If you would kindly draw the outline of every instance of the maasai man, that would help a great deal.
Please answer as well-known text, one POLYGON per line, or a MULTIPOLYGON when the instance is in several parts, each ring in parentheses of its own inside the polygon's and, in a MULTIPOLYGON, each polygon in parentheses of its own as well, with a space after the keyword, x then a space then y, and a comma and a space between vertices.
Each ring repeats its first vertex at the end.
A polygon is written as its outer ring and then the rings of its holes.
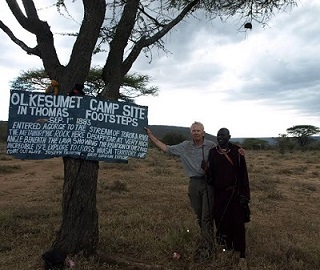
POLYGON ((239 263, 240 269, 247 269, 246 252, 245 222, 249 222, 249 209, 250 193, 249 182, 245 158, 240 147, 228 141, 231 137, 228 128, 221 128, 217 134, 218 146, 214 147, 209 151, 208 162, 208 183, 213 186, 214 200, 214 210, 213 210, 216 228, 216 233, 217 243, 224 246, 225 249, 239 252, 240 258, 239 263))

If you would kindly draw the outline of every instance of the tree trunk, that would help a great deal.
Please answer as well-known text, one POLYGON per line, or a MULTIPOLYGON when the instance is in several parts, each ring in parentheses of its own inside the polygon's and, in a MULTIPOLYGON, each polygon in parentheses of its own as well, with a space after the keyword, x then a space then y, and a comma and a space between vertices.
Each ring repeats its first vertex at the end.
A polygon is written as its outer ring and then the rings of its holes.
POLYGON ((75 254, 81 251, 87 256, 95 254, 99 238, 98 221, 98 215, 96 205, 96 197, 98 173, 99 164, 98 161, 90 161, 79 159, 64 157, 64 176, 63 199, 62 203, 63 217, 61 225, 52 247, 61 249, 63 251, 69 254, 75 254))

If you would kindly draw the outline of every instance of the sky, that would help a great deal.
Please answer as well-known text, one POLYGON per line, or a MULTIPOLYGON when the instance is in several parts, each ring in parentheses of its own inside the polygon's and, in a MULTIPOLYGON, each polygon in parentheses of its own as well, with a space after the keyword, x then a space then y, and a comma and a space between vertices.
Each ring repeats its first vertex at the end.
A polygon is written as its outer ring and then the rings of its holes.
MULTIPOLYGON (((164 38, 166 48, 168 52, 153 50, 152 61, 141 53, 130 72, 137 72, 151 76, 152 80, 151 84, 159 88, 159 96, 139 97, 135 102, 140 105, 148 106, 148 125, 164 125, 188 127, 195 121, 203 122, 207 133, 215 135, 220 127, 226 127, 230 130, 231 136, 236 138, 275 137, 286 133, 286 129, 296 125, 312 125, 320 127, 320 23, 319 25, 320 0, 299 0, 298 6, 275 15, 266 26, 253 22, 253 29, 245 31, 238 19, 231 18, 224 22, 219 19, 212 21, 190 18, 181 23, 164 38)), ((0 120, 8 121, 10 84, 21 72, 35 68, 43 68, 39 57, 28 55, 16 45, 0 30, 0 82, 2 86, 0 104, 0 120)), ((55 36, 55 42, 60 60, 64 65, 67 61, 73 41, 56 33, 66 32, 80 26, 75 22, 68 20, 67 23, 56 14, 54 9, 39 9, 39 17, 48 21, 55 36)), ((8 10, 5 1, 0 2, 0 19, 10 27, 17 35, 31 47, 36 45, 35 38, 20 28, 8 10)), ((103 66, 106 55, 93 56, 92 66, 103 66)), ((81 12, 77 11, 76 6, 70 5, 73 18, 80 16, 81 12)), ((44 0, 39 7, 45 7, 44 0)))

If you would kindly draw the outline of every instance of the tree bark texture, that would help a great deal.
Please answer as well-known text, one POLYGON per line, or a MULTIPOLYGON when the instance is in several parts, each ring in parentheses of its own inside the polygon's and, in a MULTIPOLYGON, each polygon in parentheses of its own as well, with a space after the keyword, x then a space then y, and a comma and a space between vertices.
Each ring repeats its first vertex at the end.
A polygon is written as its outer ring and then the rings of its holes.
POLYGON ((130 1, 127 1, 124 6, 122 15, 117 27, 115 35, 110 43, 110 50, 107 58, 106 63, 103 69, 102 77, 106 85, 108 92, 103 92, 102 95, 106 98, 114 100, 118 100, 121 83, 125 74, 127 74, 122 72, 122 65, 124 54, 125 49, 127 45, 133 28, 135 24, 137 11, 139 6, 139 0, 134 0, 130 1))
POLYGON ((98 161, 90 161, 65 157, 64 159, 64 175, 63 198, 62 202, 63 214, 62 222, 53 244, 53 248, 58 248, 70 254, 75 254, 83 251, 86 256, 95 254, 99 238, 98 223, 98 215, 96 205, 96 197, 98 173, 99 164, 98 161))

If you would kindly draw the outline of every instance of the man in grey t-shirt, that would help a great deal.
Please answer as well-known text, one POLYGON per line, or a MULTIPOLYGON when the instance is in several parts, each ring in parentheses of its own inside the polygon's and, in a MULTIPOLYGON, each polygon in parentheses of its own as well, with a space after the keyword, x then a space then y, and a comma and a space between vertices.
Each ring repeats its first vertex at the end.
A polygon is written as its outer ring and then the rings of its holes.
POLYGON ((212 187, 207 184, 205 176, 205 168, 209 151, 212 147, 217 146, 215 142, 203 138, 205 133, 203 124, 199 122, 194 122, 191 126, 191 134, 192 140, 187 140, 175 145, 167 145, 162 142, 153 135, 150 129, 145 128, 150 139, 157 147, 171 155, 179 156, 182 162, 183 167, 186 174, 189 178, 188 193, 191 205, 195 212, 199 226, 200 226, 202 238, 202 245, 195 255, 196 260, 202 259, 203 256, 207 257, 211 257, 213 249, 213 221, 212 214, 213 202, 212 187))

